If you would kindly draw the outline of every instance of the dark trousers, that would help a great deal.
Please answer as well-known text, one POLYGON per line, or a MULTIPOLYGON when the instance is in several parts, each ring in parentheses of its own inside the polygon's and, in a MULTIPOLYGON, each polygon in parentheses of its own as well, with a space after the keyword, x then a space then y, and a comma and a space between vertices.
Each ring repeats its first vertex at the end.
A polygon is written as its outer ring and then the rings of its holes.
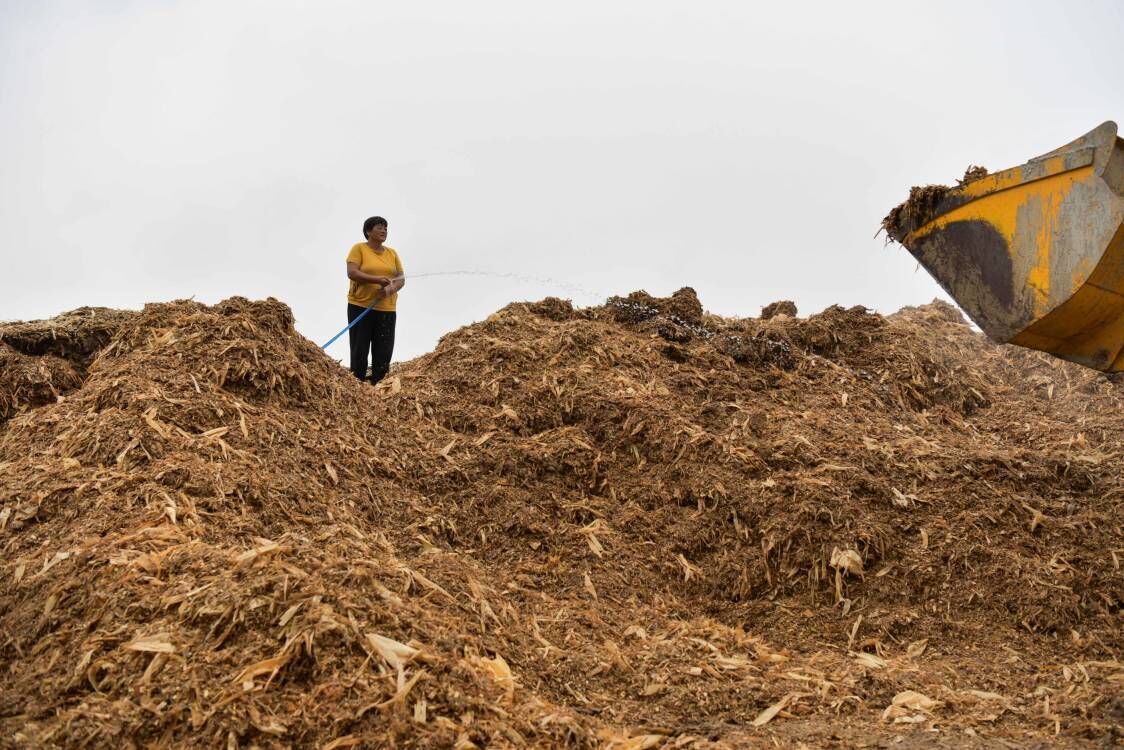
MULTIPOLYGON (((372 373, 370 379, 373 384, 378 382, 388 373, 393 352, 396 320, 396 312, 372 310, 349 329, 350 353, 350 368, 354 375, 361 380, 367 379, 368 358, 371 364, 372 373)), ((348 323, 350 323, 364 313, 365 308, 348 303, 348 323)))

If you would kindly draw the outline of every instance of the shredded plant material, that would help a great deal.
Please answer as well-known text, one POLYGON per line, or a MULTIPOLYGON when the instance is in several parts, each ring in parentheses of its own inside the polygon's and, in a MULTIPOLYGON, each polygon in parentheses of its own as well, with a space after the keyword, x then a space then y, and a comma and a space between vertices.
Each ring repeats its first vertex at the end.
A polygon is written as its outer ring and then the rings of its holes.
POLYGON ((763 319, 769 319, 781 315, 786 315, 792 317, 796 317, 798 313, 797 307, 793 301, 789 300, 781 300, 769 304, 763 307, 760 316, 763 319))
POLYGON ((958 187, 962 187, 968 184, 984 178, 988 176, 989 172, 987 168, 979 165, 970 165, 965 171, 964 175, 958 182, 958 187))
POLYGON ((939 205, 952 188, 944 185, 928 185, 911 187, 908 199, 891 210, 882 222, 882 228, 890 238, 897 242, 903 242, 910 233, 925 225, 936 215, 939 205))
MULTIPOLYGON (((906 201, 892 209, 882 221, 882 228, 890 239, 900 243, 910 234, 931 221, 938 214, 942 202, 954 188, 944 185, 913 186, 906 201)), ((987 177, 990 172, 983 166, 970 165, 965 171, 964 176, 957 181, 957 187, 961 188, 971 183, 987 177)))
POLYGON ((0 736, 2 747, 417 747, 728 748, 760 745, 954 747, 1111 745, 1123 739, 1122 387, 1104 376, 1039 354, 994 345, 968 327, 955 309, 939 302, 884 317, 861 308, 733 320, 707 314, 691 289, 665 299, 637 292, 585 310, 558 299, 514 304, 444 337, 434 352, 398 366, 376 387, 361 383, 294 330, 291 311, 277 300, 150 304, 140 313, 93 312, 81 330, 55 325, 50 349, 15 345, 6 325, 0 397, 0 736))

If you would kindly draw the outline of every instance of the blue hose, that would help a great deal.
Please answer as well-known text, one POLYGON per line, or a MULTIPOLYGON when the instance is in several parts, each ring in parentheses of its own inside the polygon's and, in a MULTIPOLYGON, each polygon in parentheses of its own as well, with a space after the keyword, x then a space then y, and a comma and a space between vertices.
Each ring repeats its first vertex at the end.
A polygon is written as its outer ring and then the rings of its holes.
MULTIPOLYGON (((607 296, 600 293, 595 293, 567 283, 547 278, 530 277, 514 273, 473 270, 462 270, 458 271, 440 271, 417 274, 411 274, 410 280, 433 276, 483 276, 554 285, 572 292, 576 292, 593 297, 603 297, 607 296)), ((363 318, 372 308, 373 302, 359 316, 322 346, 322 350, 327 348, 363 318)), ((402 276, 398 276, 394 279, 405 278, 402 276)))
POLYGON ((377 300, 377 297, 365 310, 321 347, 324 350, 333 343, 341 336, 348 331, 362 319, 367 314, 373 309, 373 306, 377 300))

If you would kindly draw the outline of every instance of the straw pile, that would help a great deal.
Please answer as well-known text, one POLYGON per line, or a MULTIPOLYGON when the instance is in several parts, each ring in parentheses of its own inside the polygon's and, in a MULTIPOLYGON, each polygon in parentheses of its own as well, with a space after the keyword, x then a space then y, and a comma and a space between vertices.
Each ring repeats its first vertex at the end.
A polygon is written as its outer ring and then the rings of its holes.
POLYGON ((1124 737, 1121 535, 1121 387, 1092 371, 988 343, 941 302, 883 317, 860 308, 736 320, 707 315, 691 289, 662 300, 639 292, 584 310, 557 299, 508 305, 487 320, 446 335, 434 352, 400 366, 378 387, 361 384, 294 331, 290 310, 277 300, 154 304, 135 314, 91 313, 106 325, 94 351, 81 354, 90 332, 55 326, 53 350, 12 347, 48 374, 50 399, 5 372, 0 399, 15 405, 0 424, 0 742, 4 747, 159 746, 718 748, 763 743, 853 746, 907 738, 912 745, 989 747, 1005 743, 1112 744, 1124 737))
POLYGON ((27 409, 54 402, 60 396, 78 387, 92 358, 109 340, 131 313, 99 308, 80 308, 48 321, 0 324, 0 422, 27 409))

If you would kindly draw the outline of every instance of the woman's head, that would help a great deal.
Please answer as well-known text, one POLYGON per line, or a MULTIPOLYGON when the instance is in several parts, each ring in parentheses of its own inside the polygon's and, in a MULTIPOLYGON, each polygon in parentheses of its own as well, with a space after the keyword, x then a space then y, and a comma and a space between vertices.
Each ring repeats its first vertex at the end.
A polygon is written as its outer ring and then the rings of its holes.
POLYGON ((376 239, 383 240, 386 236, 388 225, 387 220, 380 216, 373 216, 366 219, 363 224, 363 237, 368 240, 376 239), (372 238, 372 232, 376 232, 376 237, 372 238))

